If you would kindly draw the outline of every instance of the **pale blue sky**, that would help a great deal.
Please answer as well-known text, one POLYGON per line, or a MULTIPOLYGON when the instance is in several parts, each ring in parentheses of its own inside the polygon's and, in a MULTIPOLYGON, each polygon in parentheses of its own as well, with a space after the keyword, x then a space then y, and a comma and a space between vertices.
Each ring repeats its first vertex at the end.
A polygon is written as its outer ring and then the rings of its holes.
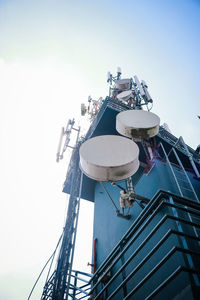
MULTIPOLYGON (((58 165, 54 161, 61 126, 67 123, 68 118, 80 116, 80 102, 86 102, 88 95, 94 97, 106 96, 108 92, 106 77, 107 71, 115 72, 119 65, 125 77, 136 75, 147 82, 154 101, 153 111, 161 117, 161 123, 167 122, 172 132, 177 136, 183 135, 186 142, 194 148, 200 143, 199 123, 196 115, 200 113, 199 90, 200 66, 200 2, 191 0, 159 1, 59 1, 32 1, 0 0, 0 131, 1 145, 0 152, 2 189, 1 194, 1 237, 2 245, 0 279, 0 299, 9 300, 13 299, 18 300, 25 299, 43 265, 53 250, 62 229, 65 214, 66 198, 61 192, 70 153, 66 154, 65 161, 58 165)), ((90 254, 81 261, 81 270, 90 260, 90 254)), ((32 299, 38 299, 43 282, 41 284, 32 299)), ((87 209, 92 214, 92 207, 87 209)), ((92 227, 91 220, 87 227, 92 227)))
MULTIPOLYGON (((163 108, 163 118, 172 126, 172 131, 177 130, 180 136, 181 128, 170 119, 168 109, 172 101, 174 108, 169 112, 175 121, 178 108, 182 110, 183 118, 187 118, 190 123, 195 121, 195 112, 199 111, 198 89, 200 62, 199 58, 200 48, 199 28, 200 12, 200 1, 180 1, 78 1, 74 2, 68 1, 2 1, 1 6, 0 31, 0 54, 6 61, 19 60, 30 60, 35 61, 44 59, 48 56, 56 58, 71 64, 78 69, 94 84, 100 85, 108 69, 115 70, 117 65, 121 66, 123 71, 129 76, 136 73, 150 84, 155 101, 155 106, 161 114, 163 108)), ((188 139, 188 143, 195 145, 194 141, 188 139)))

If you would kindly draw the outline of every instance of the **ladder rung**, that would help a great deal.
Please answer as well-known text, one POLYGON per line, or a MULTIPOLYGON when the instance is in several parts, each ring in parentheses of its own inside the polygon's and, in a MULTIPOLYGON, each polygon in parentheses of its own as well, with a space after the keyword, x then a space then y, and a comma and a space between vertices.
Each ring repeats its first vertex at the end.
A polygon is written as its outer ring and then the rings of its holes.
POLYGON ((183 171, 179 171, 179 172, 174 171, 174 174, 175 172, 177 177, 177 175, 186 177, 186 176, 183 171))
POLYGON ((171 163, 173 167, 173 170, 176 172, 183 172, 182 168, 179 166, 178 165, 174 166, 173 163, 171 163))
MULTIPOLYGON (((195 191, 193 188, 192 183, 191 183, 186 171, 185 170, 183 165, 174 147, 172 147, 168 155, 167 154, 163 145, 160 142, 161 147, 166 159, 167 164, 168 163, 175 180, 179 190, 182 195, 181 189, 185 190, 193 194, 194 198, 199 202, 199 200, 195 191), (187 183, 190 187, 190 189, 183 187, 180 186, 178 180, 178 179, 176 176, 176 174, 180 174, 182 173, 183 175, 187 180, 186 182, 184 179, 179 178, 179 180, 184 182, 187 183), (171 163, 169 158, 170 157, 168 157, 171 152, 173 152, 180 168, 174 167, 172 161, 171 163)), ((178 141, 182 138, 178 138, 180 139, 176 142, 178 143, 178 141)), ((184 141, 183 142, 184 144, 184 141)), ((187 151, 187 148, 186 149, 187 151)))
POLYGON ((190 188, 192 190, 191 186, 189 182, 184 180, 179 180, 181 181, 180 184, 182 184, 183 187, 185 186, 190 188), (184 183, 182 183, 182 182, 183 182, 184 183))
POLYGON ((175 170, 173 169, 175 173, 180 174, 180 173, 184 175, 182 176, 185 176, 184 172, 181 168, 181 170, 175 170))
MULTIPOLYGON (((188 186, 190 186, 190 182, 189 184, 188 180, 183 179, 179 177, 177 177, 175 178, 179 181, 185 182, 188 186)), ((187 178, 186 177, 186 179, 187 179, 187 178)))
POLYGON ((186 175, 182 172, 184 171, 174 171, 175 174, 176 172, 176 174, 185 176, 186 175))
POLYGON ((189 191, 193 193, 195 193, 191 190, 193 189, 190 189, 180 186, 181 189, 184 189, 189 191))
POLYGON ((178 177, 175 177, 179 180, 185 182, 189 184, 187 180, 184 180, 178 177))

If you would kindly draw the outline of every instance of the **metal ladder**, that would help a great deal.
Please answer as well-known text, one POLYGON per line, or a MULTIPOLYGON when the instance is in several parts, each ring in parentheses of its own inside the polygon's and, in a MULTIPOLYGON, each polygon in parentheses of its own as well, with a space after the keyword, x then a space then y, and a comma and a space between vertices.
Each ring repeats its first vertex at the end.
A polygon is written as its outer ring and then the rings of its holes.
MULTIPOLYGON (((163 151, 167 162, 173 175, 177 187, 179 192, 182 197, 186 197, 188 198, 189 197, 185 195, 185 193, 190 193, 191 196, 189 198, 192 200, 196 200, 198 203, 200 202, 196 193, 184 167, 174 147, 172 148, 168 154, 166 152, 164 147, 162 143, 160 145, 163 151), (174 153, 176 159, 178 163, 179 169, 175 170, 173 167, 171 162, 170 161, 169 157, 171 153, 174 153)), ((193 226, 193 229, 196 237, 199 237, 196 227, 193 226)), ((191 222, 194 222, 190 213, 187 213, 188 217, 191 222)))
POLYGON ((181 196, 184 197, 190 198, 192 200, 196 200, 198 203, 199 201, 198 197, 197 195, 190 180, 180 159, 174 147, 170 150, 169 154, 167 154, 162 143, 160 145, 163 151, 167 162, 173 175, 176 185, 181 196), (173 168, 172 163, 171 163, 169 158, 171 153, 173 153, 178 163, 178 168, 177 169, 173 168), (187 195, 189 194, 190 196, 187 195))
POLYGON ((194 172, 196 177, 199 179, 200 177, 199 171, 198 170, 193 159, 193 155, 190 152, 187 146, 184 141, 182 136, 180 136, 175 145, 173 145, 185 152, 188 157, 189 160, 194 172))

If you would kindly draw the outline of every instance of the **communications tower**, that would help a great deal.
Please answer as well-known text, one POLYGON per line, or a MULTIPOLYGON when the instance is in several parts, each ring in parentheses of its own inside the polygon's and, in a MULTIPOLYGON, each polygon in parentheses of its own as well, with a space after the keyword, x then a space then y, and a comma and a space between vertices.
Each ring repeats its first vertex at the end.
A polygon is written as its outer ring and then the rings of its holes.
POLYGON ((69 194, 69 205, 59 253, 56 268, 47 281, 45 285, 41 299, 46 300, 83 299, 102 300, 136 299, 199 299, 200 295, 200 162, 200 154, 199 147, 195 150, 185 144, 182 137, 177 138, 169 130, 167 125, 160 126, 160 120, 158 116, 151 112, 153 101, 149 93, 147 84, 144 80, 140 81, 137 76, 123 79, 119 67, 115 76, 108 72, 109 94, 105 99, 94 100, 88 97, 88 106, 82 103, 81 108, 82 115, 89 114, 91 125, 84 138, 79 138, 79 128, 74 128, 74 120, 68 122, 67 128, 62 130, 61 137, 67 137, 61 150, 62 138, 59 145, 57 160, 63 157, 63 153, 69 144, 69 135, 74 129, 77 133, 77 141, 74 148, 64 185, 63 192, 69 194), (92 275, 73 270, 73 259, 80 199, 94 202, 94 215, 92 275))

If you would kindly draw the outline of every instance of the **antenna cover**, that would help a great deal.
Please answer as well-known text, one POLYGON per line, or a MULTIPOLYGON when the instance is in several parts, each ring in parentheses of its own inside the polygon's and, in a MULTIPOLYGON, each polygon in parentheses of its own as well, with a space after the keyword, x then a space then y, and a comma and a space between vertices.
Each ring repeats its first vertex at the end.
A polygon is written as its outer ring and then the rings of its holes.
POLYGON ((139 149, 136 143, 131 140, 124 137, 113 135, 102 135, 90 139, 83 143, 80 148, 80 167, 84 174, 90 178, 94 179, 98 181, 116 181, 125 179, 131 176, 138 170, 139 166, 139 162, 138 158, 139 154, 139 149))
POLYGON ((119 113, 116 118, 116 130, 122 135, 126 136, 126 137, 143 139, 145 138, 149 138, 154 136, 158 133, 159 129, 160 119, 157 115, 148 111, 140 110, 128 110, 119 113))

